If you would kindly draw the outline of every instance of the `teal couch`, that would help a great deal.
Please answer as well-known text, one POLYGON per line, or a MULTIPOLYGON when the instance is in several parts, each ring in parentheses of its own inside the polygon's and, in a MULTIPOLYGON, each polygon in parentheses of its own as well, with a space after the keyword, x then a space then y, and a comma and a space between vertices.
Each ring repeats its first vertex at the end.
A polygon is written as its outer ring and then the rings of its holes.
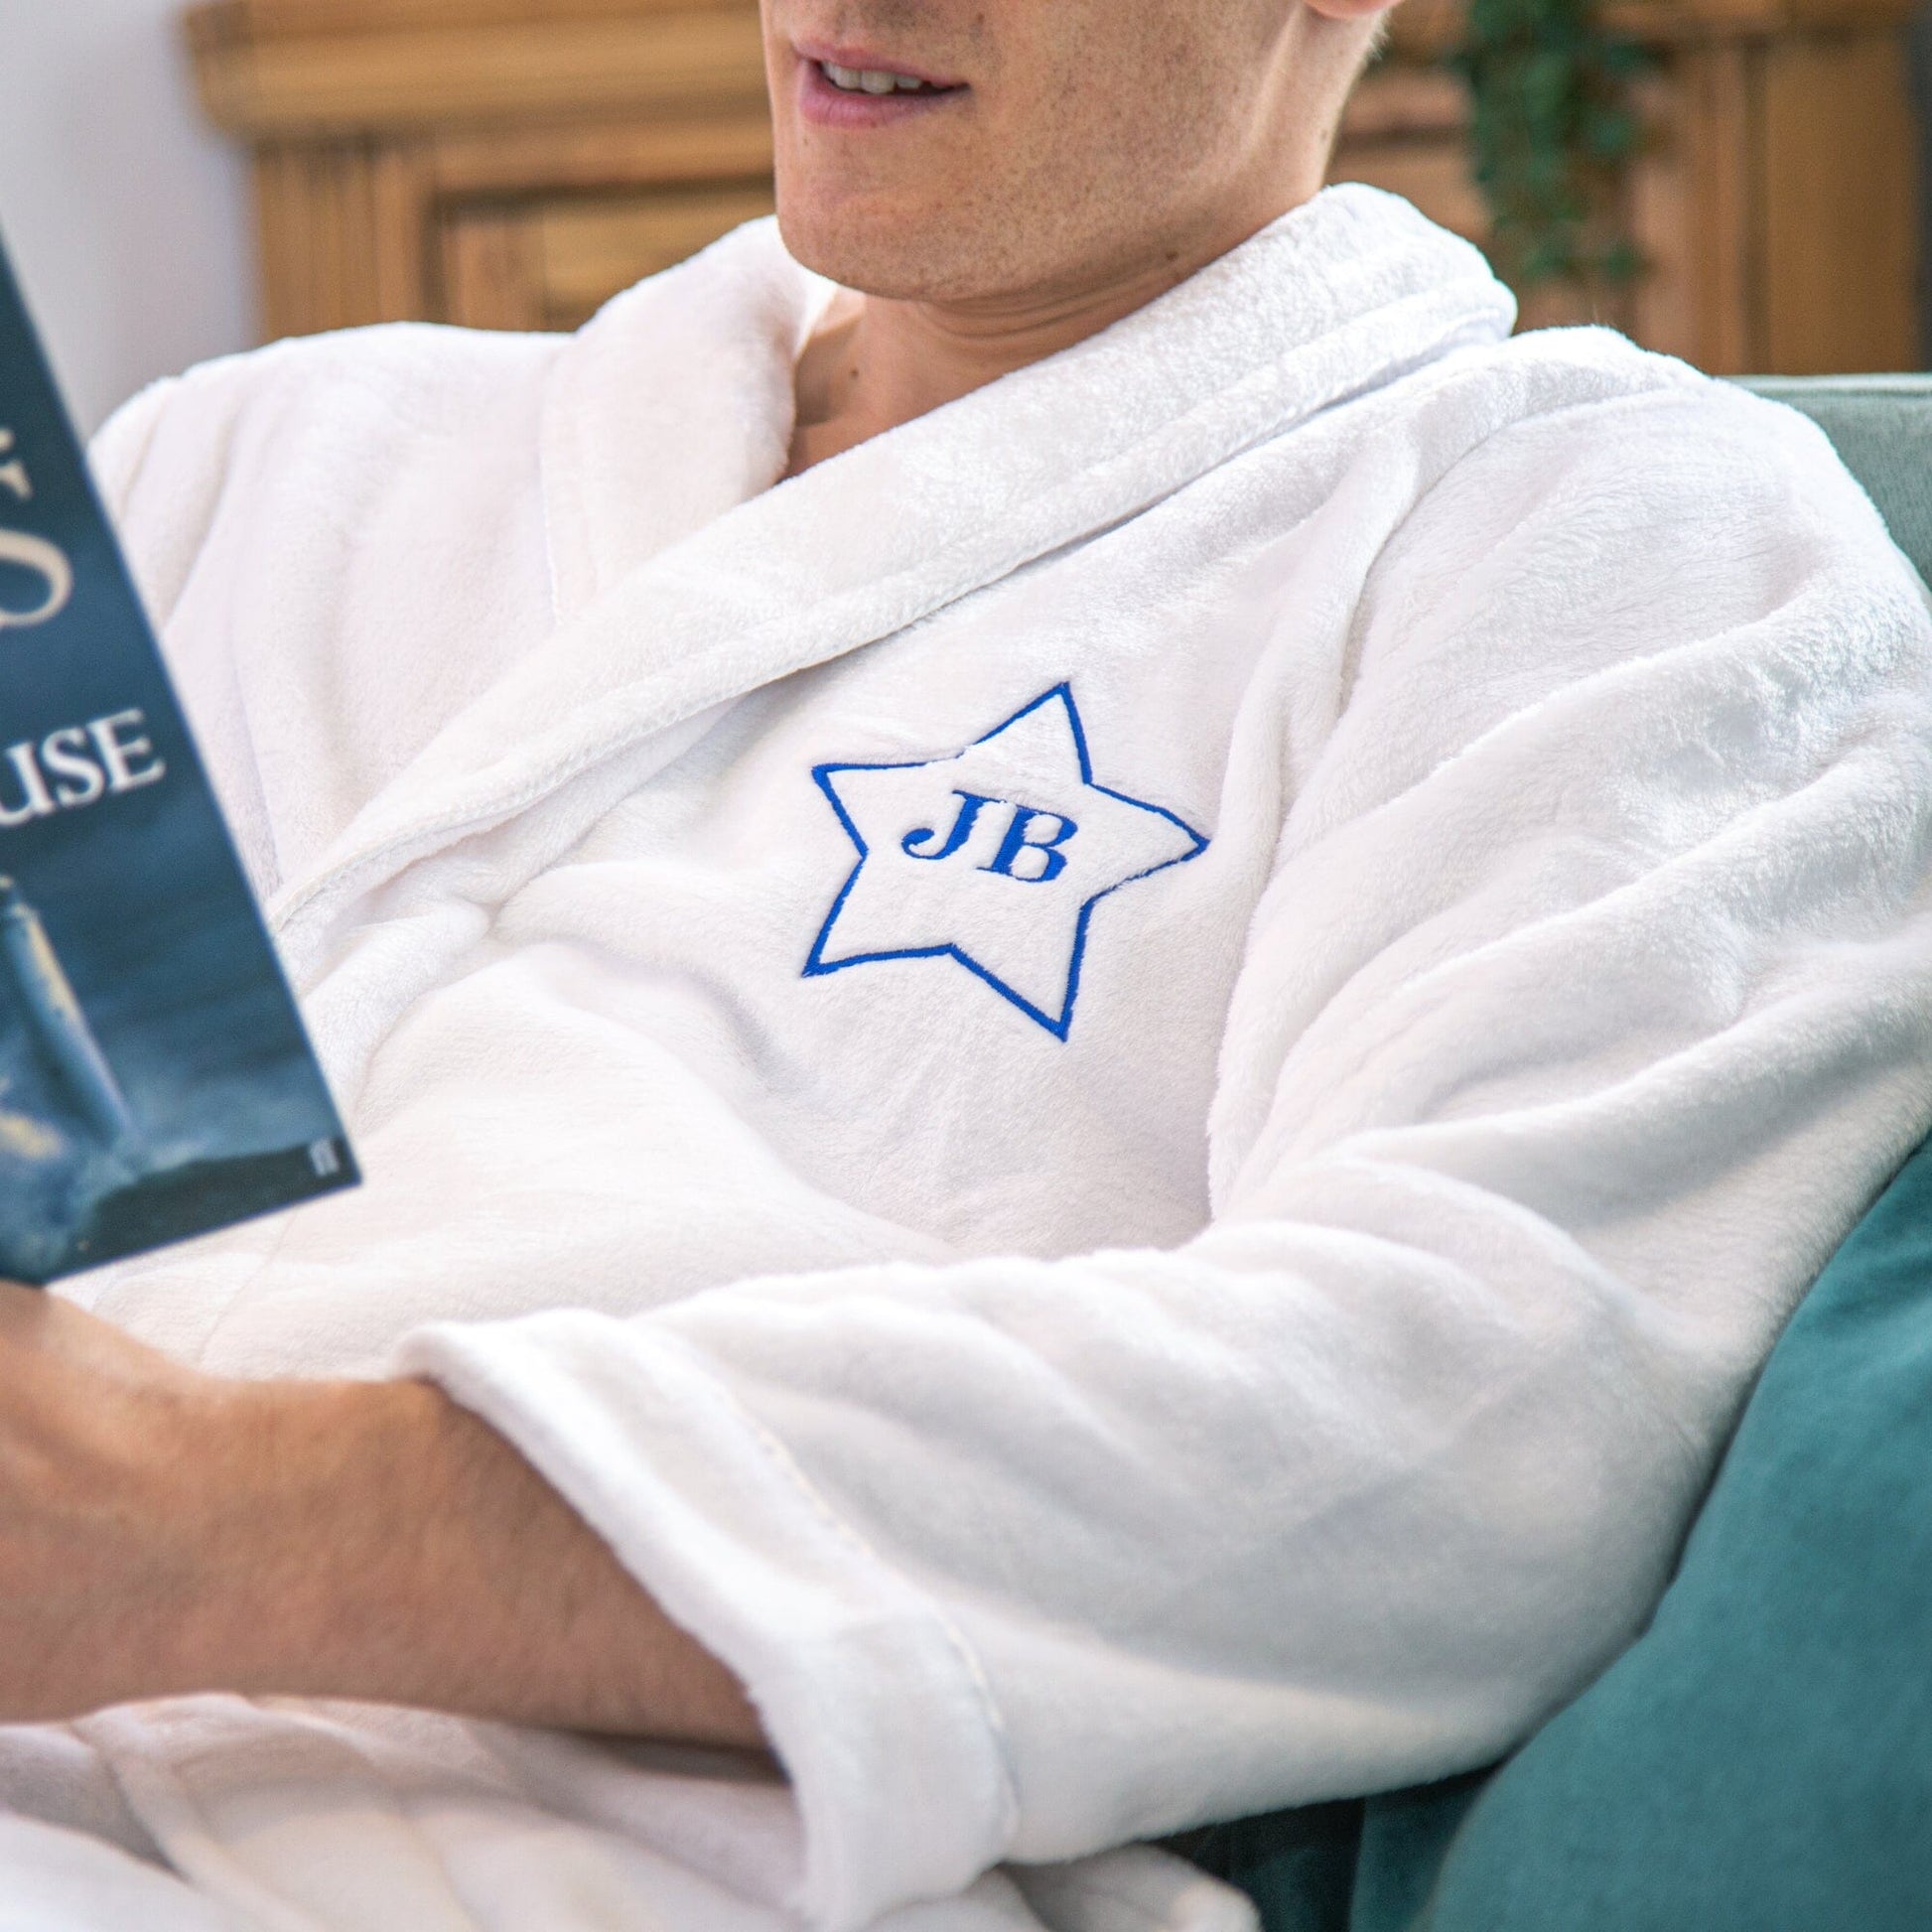
MULTIPOLYGON (((1184 1836, 1174 1847, 1251 1893, 1268 1932, 1932 1932, 1932 1142, 1902 1170, 1808 1295, 1766 1367, 1651 1627, 1596 1683, 1500 1767, 1416 1791, 1272 1815, 1184 1836)), ((1760 379, 1749 385, 1814 417, 1877 504, 1900 547, 1932 581, 1932 376, 1760 379)))
POLYGON ((1895 541, 1932 584, 1932 375, 1901 375, 1748 379, 1743 386, 1805 412, 1829 435, 1846 466, 1860 480, 1885 519, 1895 541))

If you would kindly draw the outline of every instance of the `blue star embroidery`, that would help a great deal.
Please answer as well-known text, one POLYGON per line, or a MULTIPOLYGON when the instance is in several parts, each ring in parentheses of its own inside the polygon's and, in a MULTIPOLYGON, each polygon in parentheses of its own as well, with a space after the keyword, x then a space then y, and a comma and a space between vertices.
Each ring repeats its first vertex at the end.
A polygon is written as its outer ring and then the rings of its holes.
POLYGON ((931 760, 883 764, 824 762, 812 774, 860 855, 812 945, 803 975, 813 977, 889 959, 952 958, 1061 1041, 1070 1032, 1090 920, 1096 903, 1124 886, 1196 857, 1209 843, 1169 810, 1096 783, 1071 688, 1063 682, 1044 693, 961 752, 931 760))

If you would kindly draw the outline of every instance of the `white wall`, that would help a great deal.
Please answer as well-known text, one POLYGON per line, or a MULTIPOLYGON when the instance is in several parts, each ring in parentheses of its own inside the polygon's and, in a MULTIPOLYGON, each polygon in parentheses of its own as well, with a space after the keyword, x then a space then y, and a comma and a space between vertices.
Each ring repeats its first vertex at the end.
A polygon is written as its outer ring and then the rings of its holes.
POLYGON ((71 406, 84 432, 152 377, 247 344, 253 337, 254 305, 246 184, 241 157, 201 121, 177 20, 183 0, 0 0, 0 226, 71 406))

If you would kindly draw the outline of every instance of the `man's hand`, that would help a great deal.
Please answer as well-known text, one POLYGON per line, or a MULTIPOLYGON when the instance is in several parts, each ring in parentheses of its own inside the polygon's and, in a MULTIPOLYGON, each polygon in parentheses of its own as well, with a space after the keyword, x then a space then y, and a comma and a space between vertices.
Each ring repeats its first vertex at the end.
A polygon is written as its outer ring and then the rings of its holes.
POLYGON ((424 1383, 230 1382, 185 1369, 55 1297, 0 1283, 0 1721, 63 1719, 112 1703, 196 1691, 312 1695, 406 1704, 503 1720, 750 1747, 763 1744, 758 1720, 733 1675, 663 1615, 569 1505, 490 1428, 424 1383))

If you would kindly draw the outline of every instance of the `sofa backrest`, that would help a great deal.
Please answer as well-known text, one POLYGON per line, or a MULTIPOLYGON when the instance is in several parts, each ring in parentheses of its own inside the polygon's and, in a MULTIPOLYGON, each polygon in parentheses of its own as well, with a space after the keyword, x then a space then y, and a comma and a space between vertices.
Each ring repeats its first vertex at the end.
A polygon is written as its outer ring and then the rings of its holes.
POLYGON ((1743 377, 1741 386, 1802 411, 1819 424, 1881 512, 1894 539, 1928 582, 1932 584, 1932 375, 1893 374, 1814 377, 1743 377))

